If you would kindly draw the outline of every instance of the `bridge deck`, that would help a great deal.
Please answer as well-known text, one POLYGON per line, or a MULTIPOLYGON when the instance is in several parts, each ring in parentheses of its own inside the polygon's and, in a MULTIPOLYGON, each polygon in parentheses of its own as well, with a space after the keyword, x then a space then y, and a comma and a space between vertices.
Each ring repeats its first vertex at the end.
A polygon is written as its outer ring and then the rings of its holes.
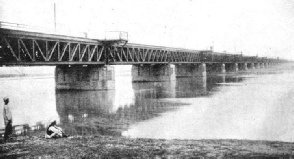
POLYGON ((50 40, 54 41, 58 40, 63 41, 77 42, 90 43, 98 43, 100 42, 96 39, 94 39, 79 37, 63 35, 52 34, 36 32, 32 32, 26 31, 16 30, 6 29, 0 28, 0 35, 2 36, 14 38, 23 38, 27 39, 50 40))
POLYGON ((278 60, 252 56, 243 56, 239 54, 233 54, 217 53, 205 50, 191 50, 179 48, 172 48, 160 46, 143 45, 130 43, 125 45, 116 47, 112 46, 107 46, 103 44, 103 40, 78 37, 37 32, 16 30, 4 28, 0 28, 0 65, 95 65, 110 64, 114 65, 131 64, 162 64, 173 63, 178 64, 207 62, 210 63, 260 63, 278 62, 278 60))

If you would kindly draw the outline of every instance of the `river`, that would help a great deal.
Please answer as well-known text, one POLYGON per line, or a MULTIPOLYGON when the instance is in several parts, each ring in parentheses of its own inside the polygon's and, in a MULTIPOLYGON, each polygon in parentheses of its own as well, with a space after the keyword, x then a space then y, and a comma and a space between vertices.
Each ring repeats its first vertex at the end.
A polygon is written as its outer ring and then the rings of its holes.
MULTIPOLYGON (((205 78, 178 78, 173 82, 147 82, 131 83, 131 66, 115 66, 116 75, 115 90, 101 91, 67 91, 55 90, 54 67, 6 67, 0 68, 0 98, 6 96, 10 98, 10 103, 13 116, 13 125, 27 124, 32 129, 42 129, 52 120, 57 120, 69 135, 93 135, 98 133, 105 135, 120 135, 132 138, 184 139, 236 139, 285 141, 294 142, 294 68, 291 64, 274 68, 259 69, 221 75, 210 75, 205 78)), ((0 128, 4 127, 2 116, 0 122, 0 128)), ((3 111, 1 107, 0 114, 3 111)))

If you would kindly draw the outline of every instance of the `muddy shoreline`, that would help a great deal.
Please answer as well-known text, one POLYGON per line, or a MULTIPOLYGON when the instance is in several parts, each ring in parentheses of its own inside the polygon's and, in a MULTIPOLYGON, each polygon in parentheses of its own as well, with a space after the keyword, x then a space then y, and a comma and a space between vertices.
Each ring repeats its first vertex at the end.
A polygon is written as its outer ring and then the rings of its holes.
POLYGON ((149 139, 133 139, 117 136, 103 136, 99 135, 93 136, 72 136, 68 138, 54 139, 45 139, 43 134, 34 134, 36 135, 18 137, 14 140, 7 143, 0 143, 0 158, 80 158, 200 158, 270 158, 292 158, 294 150, 294 143, 271 141, 234 140, 171 140, 149 139))

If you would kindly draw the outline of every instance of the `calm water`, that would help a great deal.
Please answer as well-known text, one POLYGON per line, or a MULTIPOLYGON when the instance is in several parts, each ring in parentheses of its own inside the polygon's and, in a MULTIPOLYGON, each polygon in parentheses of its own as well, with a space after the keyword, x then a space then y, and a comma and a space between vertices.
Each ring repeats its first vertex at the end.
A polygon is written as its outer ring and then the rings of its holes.
MULTIPOLYGON (((68 134, 75 135, 103 134, 108 135, 122 135, 128 137, 178 139, 240 139, 294 141, 294 66, 285 66, 281 68, 270 68, 224 75, 215 75, 204 78, 179 78, 174 82, 131 83, 130 66, 116 66, 116 90, 104 91, 65 91, 55 90, 55 81, 53 76, 54 68, 50 67, 26 68, 0 68, 0 74, 10 73, 11 75, 0 78, 0 97, 8 96, 11 100, 11 107, 14 119, 14 125, 23 124, 28 124, 32 129, 36 129, 38 125, 42 127, 46 126, 51 119, 56 119, 68 134), (22 76, 14 76, 17 74, 22 76)), ((2 116, 0 122, 0 128, 4 127, 2 116)))

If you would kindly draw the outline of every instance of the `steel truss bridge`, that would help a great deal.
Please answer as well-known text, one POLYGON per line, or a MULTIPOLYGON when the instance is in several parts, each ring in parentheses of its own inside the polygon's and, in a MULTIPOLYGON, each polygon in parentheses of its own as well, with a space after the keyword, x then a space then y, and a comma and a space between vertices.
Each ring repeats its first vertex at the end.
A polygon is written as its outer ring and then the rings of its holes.
POLYGON ((111 65, 138 64, 179 64, 208 63, 275 63, 284 62, 282 60, 263 57, 249 56, 244 56, 240 54, 233 54, 219 53, 206 50, 193 50, 181 49, 147 45, 133 44, 129 43, 125 45, 120 46, 106 45, 103 40, 85 38, 36 32, 26 31, 14 29, 1 28, 0 24, 0 65, 103 65, 107 64, 111 65))

